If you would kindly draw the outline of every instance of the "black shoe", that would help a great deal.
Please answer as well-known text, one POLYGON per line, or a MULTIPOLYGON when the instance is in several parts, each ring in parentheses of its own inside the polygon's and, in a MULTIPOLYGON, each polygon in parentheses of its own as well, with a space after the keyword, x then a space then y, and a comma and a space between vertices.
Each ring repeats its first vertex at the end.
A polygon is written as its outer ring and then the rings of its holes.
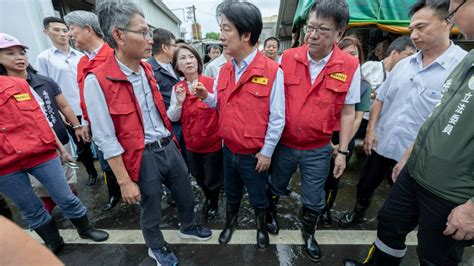
POLYGON ((277 205, 280 197, 276 195, 273 194, 270 188, 268 188, 267 191, 267 197, 269 204, 269 206, 267 212, 267 216, 266 221, 267 219, 266 229, 269 233, 275 235, 279 233, 279 225, 277 219, 277 205))
POLYGON ((321 251, 319 245, 314 237, 314 235, 319 216, 319 212, 314 211, 307 208, 303 206, 302 213, 302 235, 304 242, 305 249, 307 254, 312 261, 317 262, 321 261, 322 257, 321 251))
POLYGON ((344 259, 343 264, 345 266, 354 266, 371 265, 396 266, 400 265, 403 258, 397 257, 392 256, 379 250, 375 244, 372 244, 367 256, 364 260, 365 261, 361 262, 351 259, 344 259))
POLYGON ((357 208, 353 210, 354 211, 344 213, 339 220, 339 225, 342 227, 347 227, 356 224, 362 220, 364 218, 365 214, 365 208, 357 208))
POLYGON ((269 245, 269 236, 267 231, 266 230, 267 224, 266 219, 267 215, 267 211, 264 209, 255 209, 256 222, 257 232, 257 238, 256 236, 257 241, 257 245, 260 250, 266 249, 269 245))
POLYGON ((97 181, 98 175, 97 173, 93 174, 89 174, 88 180, 86 184, 86 186, 91 186, 95 185, 97 181))
POLYGON ((92 226, 89 223, 89 221, 87 215, 77 218, 71 218, 70 220, 76 228, 78 233, 80 237, 84 239, 88 239, 92 240, 96 242, 100 242, 104 241, 108 239, 109 234, 103 230, 96 229, 92 226))
POLYGON ((328 211, 324 211, 321 216, 321 225, 326 228, 329 228, 332 224, 332 218, 330 210, 326 210, 328 211))
POLYGON ((234 208, 227 206, 226 207, 226 219, 225 226, 222 232, 220 233, 219 238, 219 243, 222 244, 227 244, 231 239, 233 232, 234 232, 237 225, 237 221, 238 217, 237 215, 239 207, 235 208, 234 208))
POLYGON ((65 245, 63 239, 60 235, 57 227, 54 220, 53 219, 48 223, 43 225, 33 230, 43 239, 47 248, 52 252, 57 255, 62 249, 65 245))
POLYGON ((109 201, 107 203, 104 207, 102 207, 101 211, 104 212, 111 210, 114 206, 115 207, 120 200, 120 197, 115 196, 111 196, 110 198, 109 196, 109 201))

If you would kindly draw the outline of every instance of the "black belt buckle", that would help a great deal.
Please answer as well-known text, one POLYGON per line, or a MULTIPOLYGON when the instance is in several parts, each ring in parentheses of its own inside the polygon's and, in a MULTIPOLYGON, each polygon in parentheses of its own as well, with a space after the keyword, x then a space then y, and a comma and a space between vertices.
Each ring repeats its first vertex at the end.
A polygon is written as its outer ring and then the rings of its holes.
POLYGON ((164 150, 167 145, 171 142, 172 138, 172 136, 168 136, 168 137, 161 138, 160 140, 147 144, 146 147, 151 150, 155 152, 161 151, 164 150))

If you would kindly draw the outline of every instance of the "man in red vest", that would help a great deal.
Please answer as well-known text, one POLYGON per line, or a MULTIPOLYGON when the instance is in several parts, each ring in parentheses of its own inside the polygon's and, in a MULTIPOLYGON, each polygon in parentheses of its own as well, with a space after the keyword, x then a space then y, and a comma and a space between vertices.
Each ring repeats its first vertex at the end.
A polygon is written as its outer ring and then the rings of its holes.
POLYGON ((162 184, 170 188, 175 199, 181 228, 178 235, 182 238, 193 238, 199 240, 207 240, 211 238, 211 230, 196 225, 194 209, 194 197, 186 166, 173 137, 171 125, 167 117, 166 110, 150 65, 141 60, 150 56, 153 40, 151 31, 144 18, 143 11, 131 2, 118 3, 112 2, 103 2, 97 5, 97 13, 104 38, 112 48, 104 62, 86 75, 84 97, 94 139, 114 173, 120 186, 122 198, 125 202, 131 204, 140 203, 141 211, 140 224, 146 244, 149 248, 148 253, 158 264, 173 265, 178 263, 177 258, 167 246, 160 229, 162 184))
MULTIPOLYGON (((103 63, 112 49, 103 39, 103 34, 98 21, 97 15, 91 12, 79 10, 67 14, 64 19, 69 28, 69 33, 77 48, 83 50, 85 54, 79 61, 77 69, 77 78, 79 86, 80 104, 84 118, 90 123, 87 114, 84 98, 84 86, 85 74, 103 63)), ((99 149, 98 156, 100 163, 108 189, 109 199, 107 203, 102 209, 102 211, 107 211, 111 209, 120 201, 121 197, 120 187, 117 182, 116 177, 108 164, 104 159, 103 154, 99 149)))
POLYGON ((345 169, 345 156, 349 153, 347 149, 355 115, 354 104, 360 101, 360 80, 361 76, 357 58, 341 51, 335 43, 341 38, 349 19, 349 12, 347 4, 344 0, 323 0, 315 2, 310 11, 307 24, 304 28, 305 34, 305 44, 300 47, 286 50, 281 57, 281 66, 284 72, 286 103, 286 125, 279 144, 276 148, 272 163, 271 176, 271 189, 268 193, 270 204, 268 229, 272 232, 278 233, 278 224, 276 220, 276 208, 279 197, 284 194, 291 178, 299 165, 301 175, 302 231, 306 250, 311 260, 320 262, 322 255, 319 247, 314 237, 315 229, 319 216, 325 205, 324 187, 329 170, 332 149, 330 143, 332 132, 340 131, 338 155, 335 159, 334 177, 339 178, 345 169))
POLYGON ((224 143, 224 184, 227 202, 226 209, 226 225, 219 238, 221 245, 229 242, 237 222, 237 215, 245 186, 249 196, 250 203, 255 210, 257 230, 257 244, 260 249, 266 248, 269 244, 268 234, 266 230, 266 210, 268 203, 265 193, 269 169, 273 152, 283 130, 285 119, 285 100, 283 80, 283 74, 276 62, 266 57, 255 47, 262 29, 262 21, 261 14, 257 7, 249 3, 229 3, 225 2, 218 6, 217 11, 221 29, 221 39, 224 49, 224 53, 232 57, 221 69, 214 94, 208 94, 207 90, 201 88, 196 91, 197 96, 202 99, 211 107, 217 107, 219 112, 219 134, 222 138, 224 143))

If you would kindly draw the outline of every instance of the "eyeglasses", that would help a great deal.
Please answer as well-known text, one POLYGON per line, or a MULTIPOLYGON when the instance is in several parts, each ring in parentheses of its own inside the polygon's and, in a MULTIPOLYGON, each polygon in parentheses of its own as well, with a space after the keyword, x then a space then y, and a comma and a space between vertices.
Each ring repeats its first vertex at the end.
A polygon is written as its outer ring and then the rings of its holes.
POLYGON ((468 0, 463 0, 463 2, 458 6, 445 18, 449 23, 454 24, 454 22, 453 18, 455 14, 467 1, 468 0))
POLYGON ((145 40, 152 40, 153 38, 153 33, 151 29, 150 29, 146 31, 142 31, 132 30, 128 29, 118 28, 120 30, 134 33, 139 34, 141 34, 145 40))
POLYGON ((171 46, 176 48, 177 46, 177 44, 167 44, 165 45, 171 46))
POLYGON ((302 27, 305 34, 309 34, 313 33, 317 34, 318 33, 324 35, 328 34, 330 32, 335 30, 330 28, 324 27, 315 27, 307 25, 307 26, 302 27))

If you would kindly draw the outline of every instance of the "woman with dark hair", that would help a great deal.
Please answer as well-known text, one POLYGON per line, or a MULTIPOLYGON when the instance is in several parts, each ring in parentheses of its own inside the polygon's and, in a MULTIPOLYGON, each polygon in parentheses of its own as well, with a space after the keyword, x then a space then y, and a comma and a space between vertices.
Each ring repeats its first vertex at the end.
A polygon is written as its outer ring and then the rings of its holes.
MULTIPOLYGON (((332 138, 331 143, 333 147, 333 158, 331 158, 329 175, 326 181, 325 187, 326 205, 322 212, 321 221, 323 227, 329 227, 332 223, 331 210, 337 194, 339 186, 339 178, 335 178, 333 174, 334 164, 334 157, 337 153, 339 141, 339 132, 334 132, 332 138)), ((355 117, 351 136, 351 140, 348 146, 349 153, 346 157, 346 165, 348 164, 353 153, 355 142, 355 136, 360 126, 364 113, 370 111, 370 96, 371 92, 370 88, 370 84, 362 78, 360 87, 361 91, 360 94, 361 98, 359 103, 355 104, 355 117)), ((359 40, 356 36, 350 35, 352 36, 347 36, 341 39, 338 44, 339 48, 344 52, 351 54, 359 59, 360 64, 364 64, 364 56, 361 44, 359 40)))
POLYGON ((223 184, 223 163, 222 140, 217 134, 218 130, 218 115, 216 109, 211 108, 195 96, 195 88, 205 88, 210 94, 213 91, 214 79, 202 74, 202 62, 200 57, 196 50, 187 44, 180 44, 174 54, 173 65, 177 74, 185 78, 175 85, 172 91, 170 107, 167 112, 169 119, 174 122, 181 120, 183 128, 183 134, 186 145, 191 173, 195 177, 198 184, 203 190, 206 199, 202 210, 205 220, 214 218, 217 214, 218 201, 220 192, 223 184))
MULTIPOLYGON (((64 245, 54 220, 34 194, 28 174, 35 176, 46 188, 54 201, 61 209, 65 218, 69 218, 76 228, 81 238, 86 238, 95 241, 105 241, 108 237, 108 233, 91 227, 87 215, 87 209, 72 192, 67 183, 56 149, 60 150, 60 156, 63 161, 71 161, 72 159, 44 117, 45 115, 51 121, 49 105, 43 114, 39 107, 40 101, 44 101, 44 105, 53 100, 44 98, 48 93, 46 89, 42 91, 36 91, 35 88, 43 88, 45 84, 56 84, 48 78, 39 76, 35 80, 33 72, 27 72, 28 62, 25 51, 28 47, 24 46, 14 37, 0 32, 0 63, 4 72, 0 77, 0 146, 0 191, 12 200, 20 210, 23 219, 29 229, 35 230, 53 252, 57 253, 64 245), (31 83, 34 78, 36 83, 31 83), (30 86, 25 82, 30 81, 30 86)), ((71 109, 73 121, 78 123, 77 119, 71 109)))

